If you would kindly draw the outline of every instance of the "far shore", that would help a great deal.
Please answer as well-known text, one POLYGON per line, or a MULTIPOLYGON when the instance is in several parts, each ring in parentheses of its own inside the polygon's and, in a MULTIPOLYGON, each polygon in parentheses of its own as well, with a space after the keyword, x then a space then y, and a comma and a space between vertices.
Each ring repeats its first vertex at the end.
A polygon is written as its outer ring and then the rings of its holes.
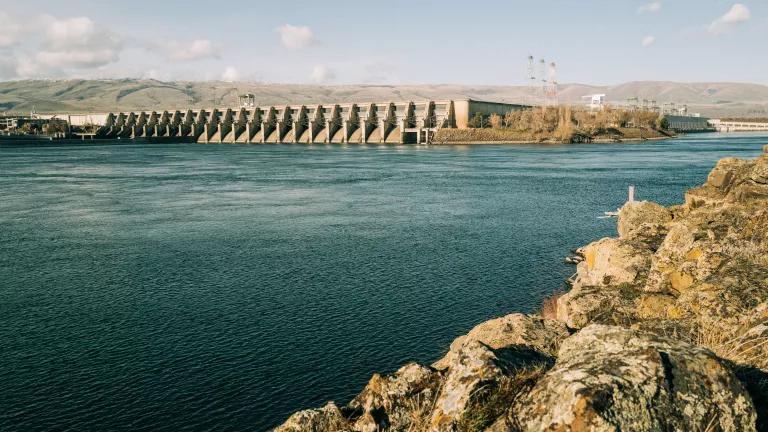
POLYGON ((430 145, 542 145, 585 144, 601 144, 624 143, 641 143, 647 141, 661 141, 678 137, 676 135, 669 136, 642 138, 619 138, 615 139, 607 138, 602 138, 594 139, 588 142, 574 143, 550 140, 540 141, 523 140, 519 141, 449 141, 431 142, 430 145))

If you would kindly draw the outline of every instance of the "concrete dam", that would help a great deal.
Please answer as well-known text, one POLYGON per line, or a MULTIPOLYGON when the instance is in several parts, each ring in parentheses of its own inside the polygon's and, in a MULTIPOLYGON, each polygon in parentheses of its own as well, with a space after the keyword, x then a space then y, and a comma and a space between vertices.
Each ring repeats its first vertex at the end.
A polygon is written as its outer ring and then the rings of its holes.
POLYGON ((99 114, 62 114, 54 117, 67 121, 73 135, 99 139, 121 139, 180 140, 185 142, 216 143, 426 143, 441 128, 467 128, 471 119, 478 114, 485 116, 496 113, 502 116, 508 112, 528 108, 524 105, 465 100, 410 102, 364 103, 277 106, 259 107, 249 99, 241 97, 241 106, 237 108, 224 108, 126 112, 99 114))

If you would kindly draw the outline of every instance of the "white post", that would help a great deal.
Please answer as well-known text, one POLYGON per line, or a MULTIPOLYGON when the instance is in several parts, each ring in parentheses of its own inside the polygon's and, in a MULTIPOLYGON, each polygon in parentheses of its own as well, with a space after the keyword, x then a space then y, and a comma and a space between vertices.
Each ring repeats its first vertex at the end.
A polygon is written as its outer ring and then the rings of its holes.
POLYGON ((635 187, 634 185, 630 185, 629 187, 628 194, 628 202, 630 202, 630 203, 634 202, 635 191, 635 187))

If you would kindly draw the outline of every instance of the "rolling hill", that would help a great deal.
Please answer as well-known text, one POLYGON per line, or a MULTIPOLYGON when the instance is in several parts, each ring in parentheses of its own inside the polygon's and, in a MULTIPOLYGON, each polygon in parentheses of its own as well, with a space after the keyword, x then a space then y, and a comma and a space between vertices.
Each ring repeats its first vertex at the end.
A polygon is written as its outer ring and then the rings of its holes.
MULTIPOLYGON (((519 86, 455 85, 335 85, 331 86, 216 82, 164 82, 152 80, 121 79, 117 80, 48 80, 0 82, 0 110, 19 113, 25 113, 34 110, 41 113, 66 112, 95 112, 141 110, 180 109, 190 107, 212 107, 215 99, 218 106, 233 106, 237 104, 237 94, 254 93, 258 104, 266 105, 305 104, 339 102, 360 102, 466 98, 530 104, 533 100, 529 88, 519 86)), ((598 86, 579 84, 564 84, 560 86, 560 101, 571 104, 581 104, 583 96, 595 93, 605 93, 611 103, 622 103, 630 97, 682 104, 688 104, 691 112, 699 112, 706 116, 768 116, 768 86, 744 83, 687 83, 642 81, 610 86, 598 86)))

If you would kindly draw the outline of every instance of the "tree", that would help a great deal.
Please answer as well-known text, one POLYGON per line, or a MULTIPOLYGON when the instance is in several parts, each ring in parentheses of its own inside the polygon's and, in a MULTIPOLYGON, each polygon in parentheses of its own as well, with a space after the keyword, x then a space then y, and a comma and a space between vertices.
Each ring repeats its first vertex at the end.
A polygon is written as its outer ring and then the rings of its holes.
POLYGON ((502 128, 503 124, 502 125, 503 120, 501 116, 498 114, 494 113, 490 115, 489 119, 489 123, 491 127, 491 128, 498 129, 502 128))
POLYGON ((56 120, 52 120, 47 124, 45 125, 43 129, 45 133, 49 134, 66 133, 66 123, 62 121, 56 120))
POLYGON ((468 125, 469 127, 474 128, 482 128, 486 126, 487 125, 485 120, 482 114, 478 112, 469 120, 468 125))

